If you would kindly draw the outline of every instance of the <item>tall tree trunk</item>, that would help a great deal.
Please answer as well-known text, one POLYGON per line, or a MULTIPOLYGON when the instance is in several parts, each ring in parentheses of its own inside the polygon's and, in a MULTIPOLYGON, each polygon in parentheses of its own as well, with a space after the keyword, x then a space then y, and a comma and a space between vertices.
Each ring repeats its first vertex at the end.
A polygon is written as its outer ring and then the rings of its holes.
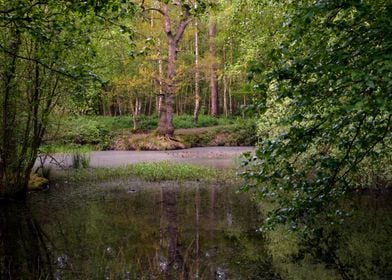
MULTIPOLYGON (((227 116, 228 118, 228 114, 227 99, 228 83, 225 69, 224 67, 223 80, 223 112, 226 118, 227 116)), ((226 63, 226 49, 224 49, 224 53, 223 58, 224 56, 224 61, 223 65, 227 64, 226 63)))
POLYGON ((227 104, 228 94, 228 88, 227 79, 226 75, 224 75, 223 80, 223 110, 225 117, 228 117, 228 108, 227 104))
POLYGON ((168 33, 168 56, 167 79, 165 87, 165 91, 162 97, 162 102, 160 110, 159 122, 158 131, 160 135, 168 137, 172 137, 174 133, 173 119, 174 109, 174 97, 176 86, 175 78, 176 76, 176 62, 177 58, 176 51, 177 45, 172 35, 168 33))
POLYGON ((191 18, 190 7, 179 3, 182 10, 182 17, 179 22, 177 28, 175 35, 172 30, 172 25, 170 15, 169 6, 163 2, 161 12, 164 18, 164 30, 166 34, 168 46, 168 60, 167 73, 159 116, 158 133, 163 136, 168 137, 172 137, 174 133, 173 119, 174 107, 174 97, 176 89, 176 73, 177 51, 178 44, 182 38, 186 28, 189 23, 191 18))
POLYGON ((159 38, 158 41, 158 58, 159 56, 158 63, 159 81, 159 93, 157 99, 157 104, 156 108, 158 115, 160 115, 161 105, 162 105, 163 93, 163 81, 162 83, 163 75, 163 70, 161 54, 161 42, 159 38))
POLYGON ((133 100, 132 97, 129 103, 131 108, 132 114, 133 125, 133 129, 136 130, 137 128, 137 110, 135 104, 134 105, 133 100))
POLYGON ((232 82, 232 78, 230 76, 229 81, 228 87, 229 103, 229 114, 232 116, 234 112, 234 99, 232 95, 231 86, 232 82))
MULTIPOLYGON (((233 80, 231 75, 229 78, 228 88, 229 100, 229 112, 231 116, 233 115, 234 111, 234 99, 232 95, 232 91, 231 87, 233 83, 233 80)), ((232 66, 234 62, 233 55, 233 45, 231 40, 230 43, 230 63, 232 66)))
MULTIPOLYGON (((193 119, 196 124, 198 121, 199 114, 200 110, 200 103, 201 99, 200 92, 200 85, 199 80, 200 82, 199 62, 199 38, 198 23, 196 19, 195 26, 195 35, 194 33, 195 39, 195 106, 194 108, 193 119)), ((195 4, 195 5, 197 9, 197 4, 195 4)))
POLYGON ((212 21, 209 26, 209 48, 210 56, 212 61, 210 71, 210 78, 211 100, 211 115, 216 117, 219 113, 219 107, 218 86, 217 73, 216 50, 216 46, 215 41, 217 30, 216 22, 212 21))

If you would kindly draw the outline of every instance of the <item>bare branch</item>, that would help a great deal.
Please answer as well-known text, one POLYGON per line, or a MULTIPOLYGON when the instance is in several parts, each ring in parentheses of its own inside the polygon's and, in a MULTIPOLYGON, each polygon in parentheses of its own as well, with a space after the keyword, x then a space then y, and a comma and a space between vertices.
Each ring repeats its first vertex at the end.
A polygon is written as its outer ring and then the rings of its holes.
POLYGON ((179 27, 178 25, 177 31, 175 36, 175 40, 176 44, 179 42, 182 37, 183 33, 184 33, 187 26, 191 21, 192 20, 190 12, 190 6, 186 5, 182 5, 183 11, 184 11, 184 15, 180 22, 179 27))
POLYGON ((163 4, 163 10, 162 8, 164 19, 164 30, 166 34, 167 34, 169 38, 172 38, 171 21, 169 13, 169 9, 167 4, 163 4))
POLYGON ((164 13, 161 9, 155 8, 147 8, 143 9, 143 12, 155 11, 161 14, 162 15, 164 15, 164 13))
POLYGON ((140 9, 141 8, 143 13, 153 11, 155 11, 159 13, 164 16, 164 12, 161 9, 153 7, 146 8, 144 4, 145 1, 143 0, 142 1, 140 5, 140 9))
POLYGON ((176 44, 178 44, 183 34, 184 33, 187 26, 191 21, 192 19, 190 18, 186 18, 188 19, 183 19, 180 23, 177 30, 176 34, 175 39, 176 44))

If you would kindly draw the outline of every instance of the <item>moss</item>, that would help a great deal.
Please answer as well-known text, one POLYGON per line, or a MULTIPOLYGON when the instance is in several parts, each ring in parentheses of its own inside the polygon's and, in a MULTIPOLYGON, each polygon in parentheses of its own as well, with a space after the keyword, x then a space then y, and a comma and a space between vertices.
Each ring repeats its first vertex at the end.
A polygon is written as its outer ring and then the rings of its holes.
POLYGON ((46 188, 47 188, 49 182, 48 179, 47 179, 36 174, 32 174, 30 177, 28 185, 28 190, 31 191, 36 191, 43 190, 46 188))

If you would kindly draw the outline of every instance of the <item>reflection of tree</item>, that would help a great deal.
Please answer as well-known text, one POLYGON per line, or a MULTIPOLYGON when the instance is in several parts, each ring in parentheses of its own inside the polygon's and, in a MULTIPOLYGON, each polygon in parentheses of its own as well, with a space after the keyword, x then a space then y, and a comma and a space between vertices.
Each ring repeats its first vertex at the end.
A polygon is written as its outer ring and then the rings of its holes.
POLYGON ((210 229, 211 239, 215 238, 214 237, 215 226, 213 225, 216 225, 216 219, 215 215, 217 206, 218 196, 218 187, 215 185, 214 184, 211 188, 210 201, 210 210, 209 214, 210 218, 210 229))
POLYGON ((196 270, 195 274, 196 278, 199 278, 200 272, 200 193, 199 186, 197 186, 195 194, 195 209, 196 235, 195 240, 196 238, 196 246, 195 251, 196 257, 195 255, 196 265, 196 270))
MULTIPOLYGON (((177 206, 176 191, 169 189, 162 189, 162 202, 164 209, 164 213, 160 213, 165 215, 167 226, 165 230, 165 234, 167 239, 167 263, 161 267, 164 271, 165 275, 167 279, 189 279, 189 273, 188 268, 181 253, 181 246, 178 233, 177 206)), ((161 247, 165 246, 163 240, 161 240, 161 247)), ((165 249, 161 248, 163 250, 165 249)))
POLYGON ((24 204, 12 203, 0 204, 0 279, 53 279, 53 274, 51 268, 50 255, 44 239, 44 235, 39 225, 32 215, 29 209, 24 204))

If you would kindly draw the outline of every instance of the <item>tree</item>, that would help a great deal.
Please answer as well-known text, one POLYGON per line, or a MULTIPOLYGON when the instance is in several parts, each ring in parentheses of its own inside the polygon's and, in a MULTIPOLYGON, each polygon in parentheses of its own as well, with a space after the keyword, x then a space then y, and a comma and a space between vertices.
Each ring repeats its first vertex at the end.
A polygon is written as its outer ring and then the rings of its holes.
POLYGON ((163 28, 166 35, 167 43, 167 67, 166 76, 163 82, 164 93, 161 97, 161 103, 159 117, 158 131, 161 136, 172 137, 174 133, 173 121, 174 105, 174 96, 176 89, 176 74, 177 54, 180 42, 187 27, 195 14, 206 8, 207 1, 199 1, 199 5, 195 7, 195 4, 190 1, 183 1, 173 0, 171 1, 159 1, 160 5, 160 8, 150 7, 148 8, 144 7, 144 0, 141 6, 143 11, 157 11, 163 18, 163 28), (177 15, 180 14, 177 25, 173 24, 177 15), (172 14, 172 10, 176 10, 176 14, 172 14))
POLYGON ((176 85, 176 80, 175 82, 176 74, 177 50, 180 41, 187 27, 191 20, 191 7, 187 4, 177 1, 164 1, 160 2, 160 8, 151 7, 146 9, 143 0, 141 8, 145 11, 157 11, 162 15, 164 23, 163 24, 163 28, 167 38, 168 54, 168 62, 166 76, 163 83, 164 91, 160 101, 158 130, 159 134, 163 136, 172 137, 174 133, 173 121, 174 103, 174 97, 176 85), (174 7, 178 8, 182 12, 182 16, 176 28, 174 28, 172 22, 173 20, 169 11, 174 7))
POLYGON ((63 1, 59 2, 54 0, 38 1, 19 0, 15 1, 1 0, 0 5, 0 75, 2 84, 0 92, 0 196, 25 196, 28 180, 38 154, 38 151, 50 119, 50 114, 63 96, 74 92, 83 81, 90 81, 94 77, 88 65, 81 62, 93 53, 85 50, 84 45, 88 44, 90 31, 91 7, 97 15, 104 7, 95 2, 90 5, 85 2, 63 1))
MULTIPOLYGON (((200 92, 200 79, 199 58, 199 25, 197 20, 196 19, 194 28, 195 28, 194 34, 195 52, 195 78, 194 76, 195 82, 195 103, 193 115, 193 119, 196 124, 199 116, 201 99, 200 92)), ((197 8, 197 1, 195 4, 195 8, 197 8)))
POLYGON ((209 25, 209 52, 211 59, 210 75, 211 107, 211 116, 215 116, 219 115, 219 105, 218 86, 217 71, 217 67, 216 56, 217 58, 215 40, 217 32, 217 26, 216 22, 212 19, 209 25))
MULTIPOLYGON (((329 222, 333 219, 342 219, 345 215, 337 208, 339 199, 353 189, 373 182, 359 179, 377 168, 391 156, 391 81, 392 61, 390 56, 392 43, 392 6, 385 1, 318 1, 316 6, 311 0, 289 5, 284 19, 285 37, 279 51, 275 51, 272 56, 275 60, 272 71, 263 71, 264 75, 259 75, 268 82, 258 84, 262 97, 268 94, 267 111, 260 120, 262 142, 256 153, 256 157, 248 160, 248 171, 243 174, 248 181, 247 188, 257 188, 260 196, 278 202, 277 207, 269 213, 268 225, 272 226, 278 223, 289 223, 293 229, 311 224, 315 220, 329 222)), ((266 104, 263 97, 261 104, 266 104)))

